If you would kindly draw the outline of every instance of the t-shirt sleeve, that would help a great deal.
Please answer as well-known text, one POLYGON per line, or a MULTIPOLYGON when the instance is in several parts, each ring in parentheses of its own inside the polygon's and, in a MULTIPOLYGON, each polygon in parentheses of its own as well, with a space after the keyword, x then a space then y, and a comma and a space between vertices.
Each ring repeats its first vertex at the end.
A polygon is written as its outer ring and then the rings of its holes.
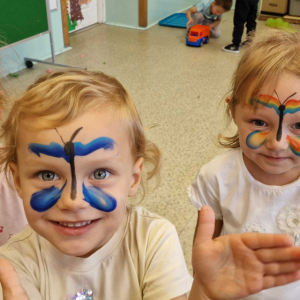
POLYGON ((207 205, 211 207, 214 211, 216 219, 223 219, 218 194, 218 184, 216 178, 209 176, 213 178, 208 179, 205 173, 206 173, 205 168, 202 168, 196 177, 195 181, 189 186, 187 190, 187 194, 191 204, 201 211, 202 206, 207 205))
POLYGON ((169 300, 178 297, 187 293, 190 291, 193 280, 187 269, 186 264, 180 243, 175 226, 170 223, 167 223, 162 226, 157 226, 151 230, 146 251, 145 272, 142 289, 143 293, 143 300, 169 300))

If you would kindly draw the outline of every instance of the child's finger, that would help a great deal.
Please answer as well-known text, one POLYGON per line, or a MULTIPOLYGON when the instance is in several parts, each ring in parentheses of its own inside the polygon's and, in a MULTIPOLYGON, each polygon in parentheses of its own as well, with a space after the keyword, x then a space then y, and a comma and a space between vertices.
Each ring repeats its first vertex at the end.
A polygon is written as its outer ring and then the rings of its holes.
POLYGON ((293 240, 294 239, 290 236, 282 234, 275 234, 255 233, 242 233, 241 236, 243 243, 253 250, 263 248, 283 247, 287 247, 292 246, 293 240))
POLYGON ((298 271, 296 272, 291 273, 275 276, 264 276, 263 279, 263 289, 266 289, 278 286, 285 285, 292 282, 296 281, 300 279, 300 271, 298 271))
POLYGON ((295 260, 300 261, 300 247, 289 247, 287 248, 266 249, 261 249, 256 251, 256 256, 261 262, 266 263, 276 262, 285 261, 290 261, 295 260))
POLYGON ((208 206, 202 206, 200 213, 199 211, 199 216, 196 236, 195 237, 195 244, 197 243, 201 243, 209 241, 211 241, 213 236, 215 225, 215 216, 213 210, 208 206))
POLYGON ((298 271, 300 270, 300 261, 297 261, 295 262, 274 263, 269 263, 264 265, 264 274, 267 275, 276 275, 285 274, 298 271))

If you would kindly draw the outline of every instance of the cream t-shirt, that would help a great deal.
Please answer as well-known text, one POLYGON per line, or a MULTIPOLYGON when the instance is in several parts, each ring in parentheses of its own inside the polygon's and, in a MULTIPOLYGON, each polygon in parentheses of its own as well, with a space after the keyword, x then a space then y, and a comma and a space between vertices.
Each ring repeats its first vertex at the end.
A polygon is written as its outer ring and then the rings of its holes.
MULTIPOLYGON (((300 246, 300 179, 284 186, 266 185, 254 179, 245 165, 242 150, 239 148, 224 152, 202 167, 195 180, 188 188, 188 194, 191 204, 200 210, 203 205, 208 205, 212 207, 216 215, 216 219, 223 219, 223 226, 221 235, 225 235, 246 232, 275 233, 284 233, 295 237, 295 244, 300 246)), ((287 285, 266 290, 254 295, 244 298, 248 300, 296 300, 300 299, 300 281, 298 281, 287 285)))
POLYGON ((192 279, 188 272, 176 230, 174 226, 169 221, 142 208, 128 206, 126 215, 121 225, 108 243, 88 258, 81 258, 64 255, 55 248, 46 240, 33 231, 29 226, 19 234, 14 236, 7 244, 0 248, 0 256, 4 257, 12 263, 17 271, 20 280, 31 300, 56 300, 75 299, 74 295, 81 290, 92 290, 94 300, 166 300, 175 298, 188 292, 191 287, 192 279))
POLYGON ((26 219, 23 207, 22 200, 18 196, 17 192, 15 191, 13 187, 9 186, 4 173, 0 171, 0 246, 6 243, 13 234, 20 232, 24 228, 27 223, 27 219, 26 219))

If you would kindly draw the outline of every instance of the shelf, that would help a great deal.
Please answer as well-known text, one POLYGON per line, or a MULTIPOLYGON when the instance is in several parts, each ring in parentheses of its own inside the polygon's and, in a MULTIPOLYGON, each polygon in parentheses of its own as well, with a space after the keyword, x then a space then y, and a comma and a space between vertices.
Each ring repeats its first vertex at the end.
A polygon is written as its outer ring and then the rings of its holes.
MULTIPOLYGON (((300 24, 300 16, 295 16, 285 15, 283 16, 279 18, 281 18, 286 22, 296 24, 300 24)), ((274 18, 275 19, 280 17, 278 16, 262 14, 259 14, 258 16, 258 20, 266 21, 266 20, 270 18, 274 18)))

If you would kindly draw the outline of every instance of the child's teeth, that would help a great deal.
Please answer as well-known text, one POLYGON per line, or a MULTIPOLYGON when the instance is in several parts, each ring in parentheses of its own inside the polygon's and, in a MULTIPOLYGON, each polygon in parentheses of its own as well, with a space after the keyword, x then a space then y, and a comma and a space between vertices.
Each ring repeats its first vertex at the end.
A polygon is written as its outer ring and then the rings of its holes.
POLYGON ((91 223, 91 221, 88 221, 86 222, 69 223, 63 223, 59 222, 59 224, 63 226, 72 228, 75 227, 82 227, 91 223))
POLYGON ((75 227, 80 227, 86 225, 86 222, 82 222, 84 223, 75 223, 75 227))

